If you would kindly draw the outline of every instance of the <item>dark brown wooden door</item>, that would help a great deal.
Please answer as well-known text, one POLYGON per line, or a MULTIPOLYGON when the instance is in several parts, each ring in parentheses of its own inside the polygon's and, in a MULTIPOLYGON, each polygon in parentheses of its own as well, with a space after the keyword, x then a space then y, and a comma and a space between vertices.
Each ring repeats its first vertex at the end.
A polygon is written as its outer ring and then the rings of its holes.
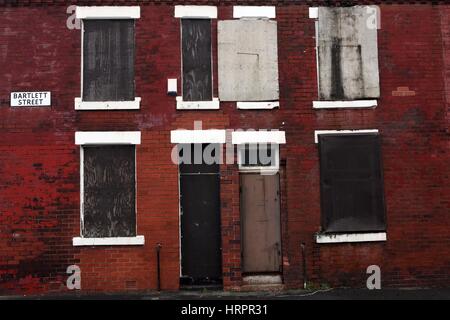
POLYGON ((281 241, 280 216, 279 175, 240 174, 241 194, 241 210, 242 232, 242 254, 243 272, 248 273, 279 272, 281 260, 281 241))
POLYGON ((181 215, 181 265, 182 273, 181 284, 189 285, 214 284, 220 284, 222 279, 221 250, 220 207, 220 185, 219 164, 186 164, 180 165, 180 193, 181 215))

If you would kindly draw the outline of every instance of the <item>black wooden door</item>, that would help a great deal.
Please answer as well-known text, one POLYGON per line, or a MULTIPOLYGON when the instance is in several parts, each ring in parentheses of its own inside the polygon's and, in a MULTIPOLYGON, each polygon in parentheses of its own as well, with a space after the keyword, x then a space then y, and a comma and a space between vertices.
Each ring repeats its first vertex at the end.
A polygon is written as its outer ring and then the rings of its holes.
POLYGON ((181 252, 182 284, 194 285, 209 284, 220 284, 222 276, 221 257, 220 209, 220 185, 219 166, 215 164, 210 165, 204 164, 185 164, 180 167, 180 193, 181 215, 181 252))

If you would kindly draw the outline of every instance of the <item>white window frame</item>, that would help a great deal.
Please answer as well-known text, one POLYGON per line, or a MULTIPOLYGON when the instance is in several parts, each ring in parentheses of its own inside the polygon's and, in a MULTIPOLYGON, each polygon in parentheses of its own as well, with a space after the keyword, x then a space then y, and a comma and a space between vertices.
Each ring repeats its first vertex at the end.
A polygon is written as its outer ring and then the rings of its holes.
MULTIPOLYGON (((378 99, 361 99, 363 100, 341 101, 323 101, 321 100, 313 101, 313 109, 352 109, 369 108, 373 108, 377 107, 378 103, 378 99)), ((316 46, 315 44, 316 58, 316 63, 317 85, 317 89, 320 90, 320 76, 318 51, 319 41, 319 32, 318 28, 319 12, 319 7, 309 7, 309 18, 314 19, 315 21, 315 38, 316 46)))
POLYGON ((76 6, 76 18, 81 20, 81 83, 81 96, 75 98, 75 110, 136 110, 140 109, 141 98, 136 96, 134 100, 128 101, 83 101, 83 76, 84 72, 83 68, 84 42, 84 25, 83 20, 94 19, 140 19, 140 6, 94 6, 90 7, 76 6))
POLYGON ((232 145, 237 144, 237 155, 239 171, 250 173, 252 172, 264 174, 276 174, 279 170, 280 158, 280 154, 279 150, 280 144, 285 144, 286 142, 285 132, 276 130, 270 131, 261 130, 259 131, 236 131, 232 132, 232 145), (249 145, 250 149, 255 149, 261 145, 266 146, 271 145, 275 145, 275 165, 271 166, 247 166, 243 165, 243 153, 245 150, 245 145, 249 145))
POLYGON ((274 143, 268 144, 270 143, 252 143, 248 144, 237 144, 237 153, 238 167, 240 172, 251 173, 272 174, 276 174, 279 170, 280 159, 279 152, 279 144, 274 143), (247 166, 243 164, 244 159, 245 146, 248 145, 250 150, 259 150, 257 149, 263 147, 266 149, 271 148, 275 152, 274 156, 275 160, 275 164, 271 166, 247 166))
MULTIPOLYGON (((387 232, 362 232, 360 233, 338 233, 316 234, 315 239, 316 243, 320 244, 335 243, 342 243, 365 242, 381 242, 387 240, 387 232)), ((355 134, 374 133, 379 134, 379 129, 357 129, 355 130, 315 130, 314 135, 314 140, 316 144, 318 143, 319 135, 350 135, 355 134)))
MULTIPOLYGON (((75 144, 80 146, 80 237, 74 237, 72 240, 73 246, 103 246, 126 245, 145 245, 145 239, 141 234, 134 237, 114 237, 92 238, 84 237, 82 228, 84 219, 83 207, 84 195, 84 146, 95 145, 99 146, 104 145, 136 145, 141 143, 141 131, 90 131, 86 132, 75 132, 75 144)), ((137 203, 137 176, 136 149, 135 152, 135 189, 136 191, 135 200, 137 203)), ((135 206, 136 224, 136 231, 137 229, 137 205, 135 206)))
MULTIPOLYGON (((180 40, 181 62, 181 96, 176 96, 176 110, 215 110, 220 109, 220 103, 218 98, 213 96, 214 92, 211 93, 213 97, 211 101, 183 101, 183 68, 182 63, 183 59, 182 54, 182 25, 180 22, 180 40)), ((217 19, 217 6, 190 6, 178 5, 175 6, 174 17, 182 19, 209 19, 207 20, 217 19)), ((211 90, 214 91, 213 50, 211 41, 211 81, 212 83, 211 90)))

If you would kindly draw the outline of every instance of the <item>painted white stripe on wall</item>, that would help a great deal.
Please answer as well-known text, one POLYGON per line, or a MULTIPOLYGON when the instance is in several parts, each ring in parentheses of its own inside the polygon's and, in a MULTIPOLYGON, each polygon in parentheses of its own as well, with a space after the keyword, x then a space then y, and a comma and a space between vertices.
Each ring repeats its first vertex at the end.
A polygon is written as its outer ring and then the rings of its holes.
POLYGON ((270 109, 279 108, 280 105, 278 101, 274 102, 237 102, 237 108, 240 109, 247 109, 245 110, 252 109, 270 109))
POLYGON ((136 19, 140 18, 140 6, 76 6, 76 18, 81 19, 136 19))
POLYGON ((140 104, 141 98, 137 96, 134 101, 82 101, 82 98, 75 98, 75 110, 135 110, 140 109, 140 104))
POLYGON ((176 18, 196 18, 213 19, 217 18, 217 7, 213 6, 188 6, 178 5, 176 6, 175 7, 175 14, 174 14, 176 18))
POLYGON ((272 19, 276 18, 276 10, 274 6, 234 6, 233 9, 233 18, 245 18, 249 17, 249 18, 253 17, 258 18, 272 18, 272 19))
POLYGON ((316 109, 326 109, 347 108, 367 108, 376 107, 377 105, 377 100, 356 100, 352 101, 313 101, 313 108, 316 109))
POLYGON ((315 130, 314 135, 314 139, 315 143, 318 143, 318 136, 322 134, 343 134, 341 135, 350 134, 371 133, 379 133, 378 129, 363 129, 361 130, 359 129, 355 130, 315 130))
POLYGON ((75 132, 75 145, 100 144, 141 144, 141 131, 83 131, 81 132, 75 132))
POLYGON ((365 233, 343 234, 320 234, 316 235, 316 243, 338 243, 359 242, 368 242, 385 241, 387 240, 387 236, 385 232, 380 232, 378 233, 365 233))
POLYGON ((171 130, 171 143, 181 144, 186 143, 186 144, 195 143, 226 143, 226 131, 224 130, 210 129, 212 130, 171 130))
POLYGON ((232 144, 239 144, 268 143, 285 144, 286 142, 285 131, 236 131, 232 133, 232 144))
POLYGON ((214 100, 210 101, 183 101, 181 96, 177 96, 179 97, 176 97, 177 105, 177 109, 180 110, 216 110, 220 108, 220 103, 217 97, 212 99, 214 100))
POLYGON ((126 237, 104 238, 91 238, 73 237, 73 246, 95 246, 118 245, 145 245, 145 240, 144 236, 137 236, 135 237, 126 237))

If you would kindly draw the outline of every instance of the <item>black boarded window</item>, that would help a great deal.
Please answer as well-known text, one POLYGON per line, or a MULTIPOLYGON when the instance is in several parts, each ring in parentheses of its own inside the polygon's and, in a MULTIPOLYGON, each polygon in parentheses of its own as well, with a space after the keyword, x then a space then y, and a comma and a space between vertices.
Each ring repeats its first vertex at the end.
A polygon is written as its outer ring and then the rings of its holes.
POLYGON ((83 39, 83 101, 131 101, 135 99, 134 76, 134 53, 135 49, 134 24, 134 20, 127 20, 118 19, 114 20, 83 20, 83 26, 84 30, 83 39))
POLYGON ((181 19, 182 37, 182 68, 183 96, 183 101, 212 101, 212 79, 211 56, 211 20, 207 19, 181 19))
POLYGON ((87 238, 102 237, 136 237, 135 193, 135 146, 89 146, 83 147, 84 156, 83 171, 83 236, 87 238))
POLYGON ((380 140, 378 135, 355 135, 319 135, 321 187, 322 225, 324 232, 362 232, 385 231, 385 214, 382 169, 380 150, 380 140))

